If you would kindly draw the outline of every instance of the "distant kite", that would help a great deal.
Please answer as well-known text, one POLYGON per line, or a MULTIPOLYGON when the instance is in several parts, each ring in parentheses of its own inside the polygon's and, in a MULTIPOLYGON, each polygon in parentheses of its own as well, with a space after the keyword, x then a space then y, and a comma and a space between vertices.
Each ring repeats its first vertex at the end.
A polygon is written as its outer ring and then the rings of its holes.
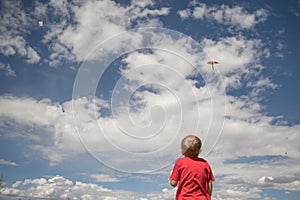
POLYGON ((38 24, 41 28, 43 25, 43 21, 38 21, 38 24))
POLYGON ((219 64, 219 62, 215 61, 210 61, 206 64, 210 64, 211 65, 213 70, 214 70, 214 65, 219 64))

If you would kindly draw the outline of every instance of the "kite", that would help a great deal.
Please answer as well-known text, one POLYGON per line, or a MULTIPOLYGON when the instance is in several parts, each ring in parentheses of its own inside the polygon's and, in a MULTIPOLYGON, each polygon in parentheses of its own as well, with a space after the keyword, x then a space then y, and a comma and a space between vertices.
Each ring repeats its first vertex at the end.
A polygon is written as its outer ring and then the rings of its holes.
POLYGON ((210 61, 206 64, 211 64, 213 70, 214 70, 214 66, 215 64, 219 64, 219 62, 215 61, 210 61))
POLYGON ((41 28, 43 25, 43 21, 38 21, 38 24, 41 28))

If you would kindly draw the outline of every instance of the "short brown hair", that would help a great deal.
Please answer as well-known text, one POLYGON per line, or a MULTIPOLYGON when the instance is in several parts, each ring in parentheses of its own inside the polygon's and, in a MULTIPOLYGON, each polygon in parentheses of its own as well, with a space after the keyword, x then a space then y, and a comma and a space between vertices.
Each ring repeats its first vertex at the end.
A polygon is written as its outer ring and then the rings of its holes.
POLYGON ((189 135, 185 137, 184 137, 182 141, 181 142, 181 146, 182 154, 189 157, 195 157, 199 155, 201 148, 202 144, 200 138, 194 135, 189 135))

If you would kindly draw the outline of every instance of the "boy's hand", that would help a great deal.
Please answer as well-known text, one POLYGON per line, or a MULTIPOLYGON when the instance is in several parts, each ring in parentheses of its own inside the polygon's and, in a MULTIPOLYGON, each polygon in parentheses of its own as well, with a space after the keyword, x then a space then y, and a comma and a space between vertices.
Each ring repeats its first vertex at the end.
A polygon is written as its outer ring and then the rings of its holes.
POLYGON ((210 197, 212 195, 213 185, 212 187, 212 182, 209 182, 209 189, 210 197))
POLYGON ((178 182, 178 181, 173 180, 170 178, 169 177, 169 182, 171 186, 176 187, 178 182))

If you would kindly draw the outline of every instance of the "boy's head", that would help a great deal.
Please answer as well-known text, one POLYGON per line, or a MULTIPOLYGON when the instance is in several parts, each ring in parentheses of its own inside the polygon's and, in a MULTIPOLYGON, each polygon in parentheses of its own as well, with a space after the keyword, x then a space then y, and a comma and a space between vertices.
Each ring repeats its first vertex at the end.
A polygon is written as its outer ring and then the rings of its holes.
POLYGON ((201 150, 201 146, 202 144, 200 138, 194 135, 187 135, 181 142, 181 150, 183 155, 189 157, 197 157, 199 154, 201 150))

